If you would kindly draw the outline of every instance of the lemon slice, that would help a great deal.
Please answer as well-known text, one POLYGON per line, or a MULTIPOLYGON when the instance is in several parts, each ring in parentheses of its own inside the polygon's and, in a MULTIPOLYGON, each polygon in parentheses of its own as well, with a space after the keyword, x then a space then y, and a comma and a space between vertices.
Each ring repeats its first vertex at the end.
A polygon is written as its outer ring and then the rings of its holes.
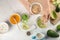
POLYGON ((57 17, 57 15, 55 11, 52 11, 52 13, 50 15, 52 19, 56 19, 57 17))

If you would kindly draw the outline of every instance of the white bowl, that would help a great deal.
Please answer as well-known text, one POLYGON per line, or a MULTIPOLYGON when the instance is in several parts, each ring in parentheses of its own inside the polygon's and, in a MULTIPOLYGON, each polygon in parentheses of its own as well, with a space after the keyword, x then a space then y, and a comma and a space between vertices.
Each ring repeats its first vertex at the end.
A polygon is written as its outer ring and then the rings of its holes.
POLYGON ((34 36, 36 36, 36 38, 36 39, 40 39, 39 40, 44 38, 46 36, 40 32, 37 32, 35 33, 34 33, 30 36, 32 40, 33 35, 34 36), (36 35, 38 34, 36 33, 39 33, 41 34, 41 38, 38 38, 36 35))
POLYGON ((35 23, 38 29, 45 29, 47 27, 43 28, 40 28, 37 24, 37 20, 41 18, 41 16, 37 17, 37 18, 35 23))
POLYGON ((1 22, 0 25, 0 32, 1 34, 7 32, 8 32, 9 28, 8 24, 4 22, 1 22))
POLYGON ((41 4, 39 2, 35 2, 31 4, 30 11, 33 15, 34 14, 31 10, 33 5, 35 4, 40 5, 41 9, 41 10, 38 14, 42 13, 42 9, 43 9, 41 4))
MULTIPOLYGON (((40 38, 37 37, 37 39, 43 39, 45 37, 44 34, 40 33, 42 37, 40 38)), ((37 35, 37 34, 36 33, 36 35, 37 35)))

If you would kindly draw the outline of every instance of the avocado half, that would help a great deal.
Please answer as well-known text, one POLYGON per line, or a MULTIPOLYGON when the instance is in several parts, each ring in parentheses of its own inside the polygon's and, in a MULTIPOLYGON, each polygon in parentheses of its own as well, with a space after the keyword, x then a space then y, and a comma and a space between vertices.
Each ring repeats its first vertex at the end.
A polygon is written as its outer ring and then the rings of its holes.
POLYGON ((59 34, 56 32, 52 30, 48 30, 47 33, 48 36, 54 38, 59 37, 59 34))

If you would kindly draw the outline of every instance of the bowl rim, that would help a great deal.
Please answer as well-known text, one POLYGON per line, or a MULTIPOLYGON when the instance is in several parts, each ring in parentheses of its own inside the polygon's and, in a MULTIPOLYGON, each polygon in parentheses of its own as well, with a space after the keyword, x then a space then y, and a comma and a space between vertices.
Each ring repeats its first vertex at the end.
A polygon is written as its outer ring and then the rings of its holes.
POLYGON ((37 18, 35 23, 38 29, 42 29, 37 25, 37 20, 38 20, 40 16, 38 17, 37 18))
MULTIPOLYGON (((39 39, 43 39, 45 37, 43 33, 40 32, 40 34, 43 36, 40 38, 37 37, 37 33, 36 32, 36 37, 39 39)), ((38 33, 39 33, 39 32, 38 31, 38 33)))
POLYGON ((36 36, 36 39, 42 39, 46 36, 42 33, 40 32, 38 32, 36 33, 35 33, 29 36, 32 38, 32 36, 36 36), (37 36, 37 33, 40 33, 42 36, 43 37, 39 38, 37 36))
POLYGON ((0 34, 3 34, 9 31, 9 25, 5 22, 1 22, 0 25, 6 24, 4 25, 7 27, 7 31, 4 32, 0 32, 0 34))
POLYGON ((46 29, 44 28, 40 28, 37 24, 37 20, 41 18, 41 16, 38 16, 36 20, 35 25, 36 25, 38 29, 46 29))
POLYGON ((39 14, 43 11, 43 7, 42 7, 41 3, 37 2, 33 2, 30 7, 30 11, 33 15, 34 14, 31 10, 33 5, 36 4, 40 6, 41 10, 38 14, 39 14))
MULTIPOLYGON (((17 13, 12 14, 9 18, 9 22, 12 24, 14 23, 11 23, 10 18, 14 15, 18 15, 20 19, 21 22, 21 16, 17 13)), ((20 22, 19 21, 19 23, 20 23, 20 22)))
POLYGON ((27 24, 25 24, 29 26, 29 29, 26 30, 22 28, 22 23, 23 25, 22 21, 21 23, 20 26, 21 24, 20 30, 21 28, 21 31, 25 32, 33 30, 36 28, 35 25, 31 25, 31 27, 27 24), (33 26, 33 27, 32 28, 32 26, 33 26))

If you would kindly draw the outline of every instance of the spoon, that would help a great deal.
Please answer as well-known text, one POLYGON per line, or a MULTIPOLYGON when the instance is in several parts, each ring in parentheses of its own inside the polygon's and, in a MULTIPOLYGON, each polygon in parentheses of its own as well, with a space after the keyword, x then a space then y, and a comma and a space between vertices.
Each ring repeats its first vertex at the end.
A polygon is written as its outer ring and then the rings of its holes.
POLYGON ((17 25, 18 29, 20 29, 19 25, 18 24, 18 23, 14 17, 13 18, 17 25))

